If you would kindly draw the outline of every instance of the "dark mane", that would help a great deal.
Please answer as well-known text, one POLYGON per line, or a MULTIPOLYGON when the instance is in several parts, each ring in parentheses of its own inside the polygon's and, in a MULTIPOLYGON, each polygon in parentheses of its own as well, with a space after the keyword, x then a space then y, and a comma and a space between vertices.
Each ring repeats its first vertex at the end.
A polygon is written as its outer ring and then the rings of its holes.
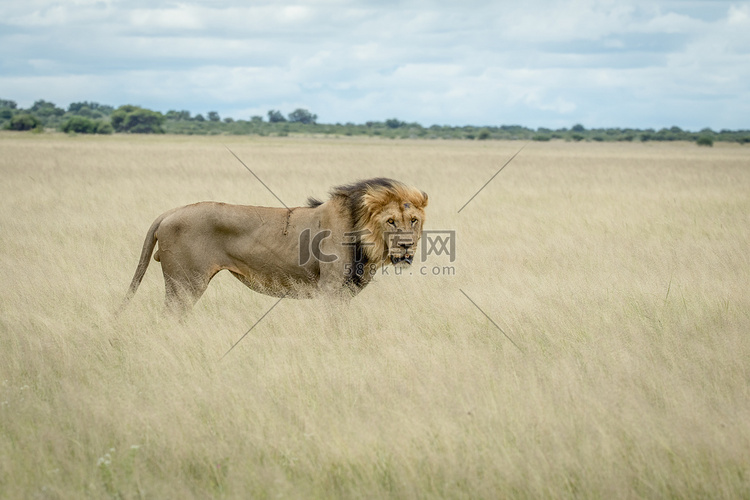
POLYGON ((362 218, 363 212, 366 208, 363 202, 363 198, 369 188, 376 187, 381 187, 391 189, 395 186, 402 184, 392 179, 380 177, 358 181, 350 184, 334 187, 330 192, 332 198, 339 197, 344 198, 346 207, 351 219, 352 228, 356 228, 357 224, 362 218))
POLYGON ((400 185, 401 183, 392 179, 380 177, 370 179, 362 180, 349 184, 334 187, 329 193, 333 196, 341 195, 348 196, 357 193, 363 193, 370 187, 379 187, 392 188, 397 185, 400 185))
POLYGON ((364 280, 365 274, 370 272, 369 265, 369 259, 364 245, 361 240, 361 235, 358 226, 365 217, 366 208, 362 199, 369 189, 376 187, 391 189, 402 184, 397 181, 387 178, 373 178, 335 187, 330 191, 331 199, 338 198, 342 199, 349 216, 354 239, 352 243, 352 264, 350 272, 345 284, 355 290, 361 289, 369 280, 364 280))
MULTIPOLYGON (((355 227, 359 219, 363 208, 362 198, 369 188, 374 187, 381 187, 390 189, 402 184, 392 179, 379 177, 370 179, 362 180, 356 182, 335 187, 329 192, 332 198, 340 197, 345 199, 345 204, 351 218, 352 227, 355 227)), ((322 205, 324 202, 312 196, 307 199, 306 206, 312 208, 322 205)))
POLYGON ((306 204, 306 206, 311 208, 315 208, 323 204, 324 203, 320 200, 311 196, 312 197, 308 197, 306 204))

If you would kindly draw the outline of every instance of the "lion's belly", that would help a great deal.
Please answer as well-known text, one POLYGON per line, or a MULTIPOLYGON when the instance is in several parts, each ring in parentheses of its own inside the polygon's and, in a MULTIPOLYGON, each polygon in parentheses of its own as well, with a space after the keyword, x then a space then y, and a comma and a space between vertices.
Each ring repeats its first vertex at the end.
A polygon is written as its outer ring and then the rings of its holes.
POLYGON ((229 269, 232 274, 248 287, 256 292, 277 297, 287 296, 296 297, 304 297, 311 296, 317 288, 318 276, 302 274, 289 274, 258 272, 246 270, 243 273, 233 269, 229 269))

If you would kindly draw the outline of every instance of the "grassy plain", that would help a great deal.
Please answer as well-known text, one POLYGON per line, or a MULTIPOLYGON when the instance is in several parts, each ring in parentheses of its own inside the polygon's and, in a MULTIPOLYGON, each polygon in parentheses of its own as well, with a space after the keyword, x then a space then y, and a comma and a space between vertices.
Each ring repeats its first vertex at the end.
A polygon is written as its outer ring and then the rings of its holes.
POLYGON ((4 134, 0 143, 0 498, 749 498, 750 489, 750 149, 735 144, 704 148, 685 143, 532 143, 459 213, 456 213, 519 147, 521 143, 228 137, 80 137, 4 134), (153 219, 168 208, 201 200, 279 206, 278 201, 225 149, 226 144, 289 206, 301 205, 308 195, 324 196, 330 186, 372 176, 391 176, 429 192, 428 228, 456 230, 456 262, 434 255, 407 276, 381 275, 344 310, 329 309, 325 302, 283 300, 221 361, 222 356, 277 300, 251 292, 229 275, 218 275, 190 317, 182 323, 163 317, 163 281, 155 262, 130 306, 119 318, 114 315, 134 270, 145 233, 153 219))

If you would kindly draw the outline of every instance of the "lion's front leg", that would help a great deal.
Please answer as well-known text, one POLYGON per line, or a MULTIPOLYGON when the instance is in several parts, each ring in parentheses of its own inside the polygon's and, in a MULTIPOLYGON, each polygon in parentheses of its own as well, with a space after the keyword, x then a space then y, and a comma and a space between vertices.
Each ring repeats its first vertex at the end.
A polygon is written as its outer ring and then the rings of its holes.
POLYGON ((317 289, 319 294, 347 303, 363 289, 369 281, 369 275, 366 279, 362 272, 350 263, 339 261, 327 264, 321 264, 320 269, 320 276, 317 289))

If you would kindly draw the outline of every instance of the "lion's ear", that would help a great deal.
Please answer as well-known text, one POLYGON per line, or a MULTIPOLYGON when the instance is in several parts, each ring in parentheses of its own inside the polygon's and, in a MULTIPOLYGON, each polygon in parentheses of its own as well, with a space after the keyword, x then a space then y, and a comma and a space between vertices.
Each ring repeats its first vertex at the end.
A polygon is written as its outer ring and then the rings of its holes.
POLYGON ((428 194, 423 191, 421 191, 422 197, 423 197, 423 201, 421 204, 420 208, 423 208, 427 206, 428 204, 428 194))

